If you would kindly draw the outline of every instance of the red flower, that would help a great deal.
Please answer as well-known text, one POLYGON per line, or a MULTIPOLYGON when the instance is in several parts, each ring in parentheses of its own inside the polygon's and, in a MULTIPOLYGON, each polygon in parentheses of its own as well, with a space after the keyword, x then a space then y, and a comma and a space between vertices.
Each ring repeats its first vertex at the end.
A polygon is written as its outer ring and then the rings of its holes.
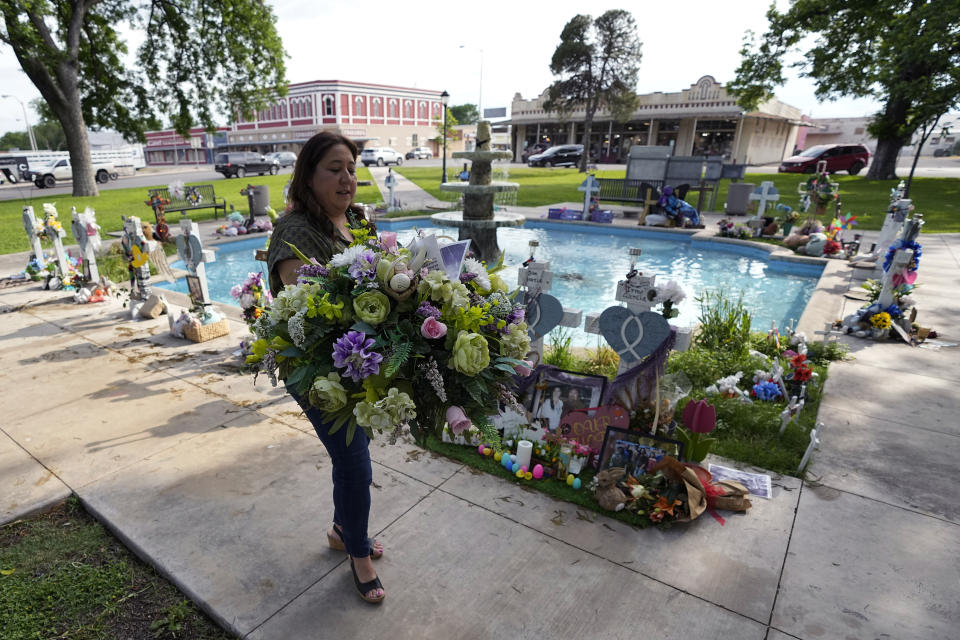
POLYGON ((682 419, 687 428, 694 433, 708 433, 714 430, 716 423, 716 413, 715 408, 704 401, 689 401, 682 414, 682 419))

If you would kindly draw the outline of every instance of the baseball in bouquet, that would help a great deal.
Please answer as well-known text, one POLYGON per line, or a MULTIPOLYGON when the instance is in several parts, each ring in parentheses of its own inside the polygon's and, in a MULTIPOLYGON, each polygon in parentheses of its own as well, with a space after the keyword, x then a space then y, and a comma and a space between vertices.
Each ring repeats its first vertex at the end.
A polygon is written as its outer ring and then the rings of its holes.
POLYGON ((516 302, 497 272, 503 268, 502 260, 490 267, 467 256, 470 240, 441 245, 436 236, 419 233, 405 248, 397 245, 395 232, 382 232, 378 238, 366 222, 351 229, 353 244, 324 264, 311 260, 290 245, 305 264, 299 269, 297 285, 287 285, 251 326, 257 338, 246 361, 255 365, 257 372, 285 380, 287 387, 322 413, 333 433, 345 427, 348 444, 359 426, 373 438, 374 432, 388 432, 394 440, 406 427, 419 440, 431 433, 439 436, 446 422, 456 434, 475 425, 486 443, 499 443, 496 431, 488 417, 498 413, 500 404, 517 405, 511 387, 517 372, 529 373, 525 357, 531 347, 523 306, 516 302))

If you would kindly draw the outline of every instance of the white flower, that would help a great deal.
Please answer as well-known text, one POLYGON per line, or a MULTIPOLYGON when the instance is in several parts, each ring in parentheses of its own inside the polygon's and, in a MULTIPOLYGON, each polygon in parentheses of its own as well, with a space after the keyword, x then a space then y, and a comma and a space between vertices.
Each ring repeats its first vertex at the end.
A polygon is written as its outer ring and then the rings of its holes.
POLYGON ((288 285, 277 296, 270 309, 270 314, 272 322, 283 321, 298 313, 307 313, 307 301, 309 297, 317 294, 321 289, 320 285, 309 283, 298 285, 288 285))
POLYGON ((330 263, 331 266, 336 267, 348 266, 353 264, 361 253, 368 249, 362 245, 350 246, 342 252, 335 255, 331 258, 330 263))
POLYGON ((473 258, 466 258, 463 265, 465 272, 473 274, 476 276, 475 281, 480 288, 485 291, 490 290, 491 283, 489 275, 481 262, 473 258))
POLYGON ((168 191, 171 196, 178 199, 182 199, 185 194, 185 190, 184 183, 181 179, 173 182, 168 185, 168 191))
POLYGON ((674 280, 670 280, 664 285, 657 288, 657 296, 659 301, 662 302, 669 301, 674 304, 677 304, 687 297, 679 283, 674 280))

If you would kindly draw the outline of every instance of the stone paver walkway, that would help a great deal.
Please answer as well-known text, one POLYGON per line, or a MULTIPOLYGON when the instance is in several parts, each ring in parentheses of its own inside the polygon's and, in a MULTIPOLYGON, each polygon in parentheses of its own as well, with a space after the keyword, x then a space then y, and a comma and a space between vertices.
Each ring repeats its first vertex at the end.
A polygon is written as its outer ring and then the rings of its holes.
MULTIPOLYGON (((231 319, 231 336, 196 345, 169 337, 166 318, 132 322, 118 305, 76 306, 67 292, 47 292, 35 284, 0 290, 0 374, 4 387, 0 431, 0 522, 20 517, 74 493, 130 547, 160 570, 229 631, 256 639, 380 637, 407 638, 659 637, 763 639, 888 638, 926 640, 956 638, 960 623, 960 514, 956 487, 960 366, 956 349, 933 350, 849 340, 856 359, 833 365, 822 405, 823 443, 806 481, 775 475, 773 500, 758 499, 748 515, 728 515, 725 527, 708 517, 668 530, 638 530, 424 452, 412 444, 373 443, 374 479, 371 528, 388 549, 377 565, 389 594, 382 607, 369 607, 355 595, 346 557, 327 548, 324 533, 332 514, 329 459, 296 405, 266 381, 240 375, 232 352, 247 329, 231 319)), ((958 342, 960 235, 926 236, 917 297, 921 323, 934 325, 945 341, 958 342)), ((840 262, 830 275, 837 290, 854 285, 853 271, 840 262)), ((820 299, 826 315, 842 313, 840 295, 820 299)))

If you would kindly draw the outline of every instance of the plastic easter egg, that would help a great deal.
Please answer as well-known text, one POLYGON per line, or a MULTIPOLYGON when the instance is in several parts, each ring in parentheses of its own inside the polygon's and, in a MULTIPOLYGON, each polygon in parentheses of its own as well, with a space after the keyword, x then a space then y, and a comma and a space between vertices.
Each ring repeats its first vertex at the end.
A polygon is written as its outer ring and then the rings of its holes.
POLYGON ((518 469, 515 473, 515 474, 518 479, 522 479, 524 476, 523 472, 522 471, 518 469))
POLYGON ((498 462, 502 461, 502 453, 500 452, 495 452, 493 455, 494 460, 498 462))
POLYGON ((489 456, 493 454, 493 449, 488 447, 483 449, 483 453, 485 456, 489 456))
POLYGON ((511 454, 510 457, 511 461, 514 462, 515 462, 517 458, 516 454, 511 454))
POLYGON ((527 468, 526 466, 522 466, 521 469, 526 475, 527 472, 527 468))
POLYGON ((541 479, 543 476, 543 468, 541 464, 536 464, 533 468, 532 473, 532 477, 536 479, 541 479))
POLYGON ((578 490, 580 489, 582 485, 581 481, 579 477, 575 477, 572 483, 572 485, 573 489, 578 490))
POLYGON ((526 472, 524 475, 524 479, 528 480, 532 480, 533 478, 533 476, 531 472, 526 472))
POLYGON ((509 470, 512 469, 512 463, 508 455, 504 455, 501 459, 501 464, 506 468, 509 470))
POLYGON ((482 455, 484 451, 485 447, 485 445, 482 445, 482 444, 478 446, 478 453, 482 455))
POLYGON ((568 486, 572 486, 574 481, 574 476, 568 474, 566 478, 566 483, 568 486))

